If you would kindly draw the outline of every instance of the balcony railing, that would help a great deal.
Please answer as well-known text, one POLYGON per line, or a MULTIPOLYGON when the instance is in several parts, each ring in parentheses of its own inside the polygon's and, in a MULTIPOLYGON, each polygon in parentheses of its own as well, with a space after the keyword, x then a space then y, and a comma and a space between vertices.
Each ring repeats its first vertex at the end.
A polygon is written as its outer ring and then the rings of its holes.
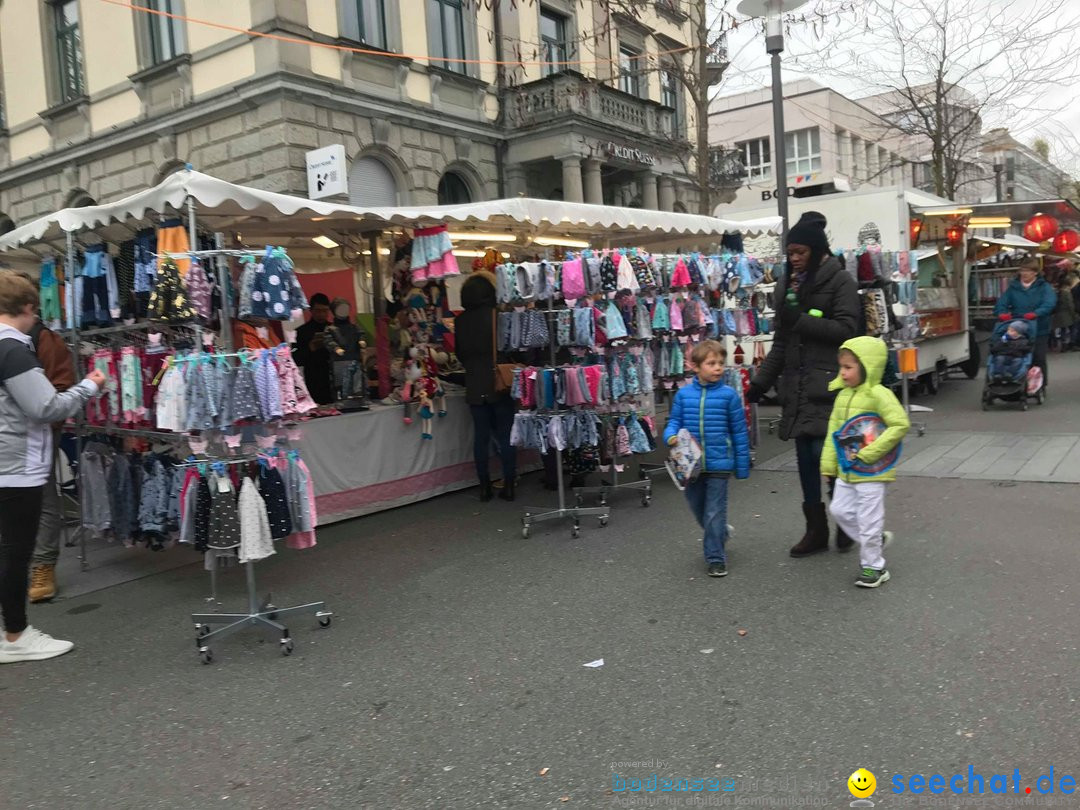
POLYGON ((528 128, 574 118, 588 119, 639 135, 659 137, 670 137, 677 133, 675 112, 652 101, 637 98, 594 80, 572 72, 564 72, 508 90, 509 123, 516 128, 528 128))

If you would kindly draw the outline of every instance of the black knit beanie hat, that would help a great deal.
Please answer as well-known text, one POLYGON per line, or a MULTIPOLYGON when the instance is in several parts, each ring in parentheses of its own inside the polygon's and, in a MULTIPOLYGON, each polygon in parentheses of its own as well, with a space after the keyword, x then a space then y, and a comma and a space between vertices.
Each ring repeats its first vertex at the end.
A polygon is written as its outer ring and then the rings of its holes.
POLYGON ((825 229, 827 222, 825 217, 820 212, 808 211, 801 216, 799 220, 788 232, 786 245, 797 244, 804 245, 810 248, 814 254, 827 254, 830 249, 825 229))

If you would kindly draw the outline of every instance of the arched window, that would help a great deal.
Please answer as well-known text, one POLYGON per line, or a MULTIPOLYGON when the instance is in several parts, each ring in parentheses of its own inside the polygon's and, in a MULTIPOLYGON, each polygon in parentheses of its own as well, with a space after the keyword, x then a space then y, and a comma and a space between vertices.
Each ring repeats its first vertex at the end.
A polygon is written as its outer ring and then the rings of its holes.
POLYGON ((375 157, 367 156, 355 160, 349 173, 349 200, 351 205, 373 207, 393 207, 399 204, 397 181, 391 169, 381 160, 375 157))
POLYGON ((685 205, 681 202, 676 201, 673 207, 675 213, 687 213, 687 209, 685 205))
POLYGON ((97 205, 96 201, 86 191, 77 188, 68 193, 65 208, 76 208, 93 206, 97 205))
POLYGON ((11 218, 0 212, 0 236, 1 236, 15 229, 15 223, 11 218))
POLYGON ((451 171, 445 173, 440 180, 438 187, 438 204, 443 205, 464 204, 472 201, 469 187, 465 180, 455 172, 451 171))

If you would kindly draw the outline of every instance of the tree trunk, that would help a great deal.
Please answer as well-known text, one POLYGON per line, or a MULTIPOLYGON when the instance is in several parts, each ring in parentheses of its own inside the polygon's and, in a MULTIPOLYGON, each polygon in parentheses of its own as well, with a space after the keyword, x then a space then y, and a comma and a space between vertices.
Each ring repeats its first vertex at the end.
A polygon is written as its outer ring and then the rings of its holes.
POLYGON ((707 19, 707 0, 698 0, 695 4, 697 13, 696 28, 696 87, 694 88, 696 117, 696 163, 699 198, 698 213, 708 216, 712 216, 712 198, 710 184, 710 155, 708 110, 709 106, 708 51, 709 34, 707 19))

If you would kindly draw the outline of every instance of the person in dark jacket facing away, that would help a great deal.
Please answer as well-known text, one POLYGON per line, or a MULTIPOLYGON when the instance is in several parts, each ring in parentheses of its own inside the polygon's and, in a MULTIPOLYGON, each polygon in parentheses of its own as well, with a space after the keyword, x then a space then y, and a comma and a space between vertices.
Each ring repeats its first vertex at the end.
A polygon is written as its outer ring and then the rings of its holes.
MULTIPOLYGON (((835 394, 828 386, 838 373, 838 351, 841 344, 858 334, 861 305, 855 278, 844 270, 839 260, 831 254, 825 230, 826 218, 818 212, 807 212, 789 231, 786 242, 787 264, 785 275, 776 283, 775 302, 777 327, 770 352, 749 387, 748 400, 756 403, 775 384, 781 405, 780 439, 795 439, 806 529, 803 536, 790 552, 792 557, 801 557, 828 549, 828 521, 822 496, 820 460, 835 394)), ((837 549, 848 552, 854 540, 837 530, 837 549)))
POLYGON ((38 291, 34 284, 12 271, 0 271, 0 610, 5 631, 0 636, 0 664, 46 659, 67 653, 73 646, 72 642, 55 639, 27 624, 28 575, 38 528, 44 487, 49 478, 52 460, 52 423, 73 417, 106 382, 106 376, 96 370, 66 392, 58 393, 47 379, 34 352, 29 334, 37 321, 38 291))
POLYGON ((474 461, 480 485, 480 500, 489 501, 493 494, 489 465, 492 437, 498 445, 502 466, 503 488, 499 498, 513 502, 515 495, 516 467, 516 449, 509 443, 514 416, 514 406, 508 392, 496 393, 495 386, 496 348, 494 343, 496 311, 495 278, 491 272, 477 270, 466 280, 461 289, 462 313, 455 318, 455 354, 465 369, 466 400, 469 404, 474 426, 474 461))
POLYGON ((1048 383, 1047 355, 1051 328, 1051 317, 1058 303, 1057 294, 1052 286, 1041 276, 1038 259, 1028 258, 1021 263, 1017 277, 1013 279, 996 303, 994 313, 1003 323, 1021 318, 1032 323, 1032 332, 1029 336, 1033 343, 1033 356, 1032 365, 1037 366, 1042 370, 1044 391, 1048 383))
POLYGON ((699 477, 687 485, 685 493, 692 512, 704 531, 703 548, 709 577, 727 576, 725 545, 728 538, 728 479, 733 475, 739 479, 748 478, 750 469, 750 449, 744 409, 736 392, 722 382, 726 352, 719 342, 707 340, 696 345, 690 354, 690 364, 697 376, 676 392, 664 432, 665 440, 669 446, 676 444, 679 430, 686 429, 700 445, 703 455, 702 471, 699 477))

